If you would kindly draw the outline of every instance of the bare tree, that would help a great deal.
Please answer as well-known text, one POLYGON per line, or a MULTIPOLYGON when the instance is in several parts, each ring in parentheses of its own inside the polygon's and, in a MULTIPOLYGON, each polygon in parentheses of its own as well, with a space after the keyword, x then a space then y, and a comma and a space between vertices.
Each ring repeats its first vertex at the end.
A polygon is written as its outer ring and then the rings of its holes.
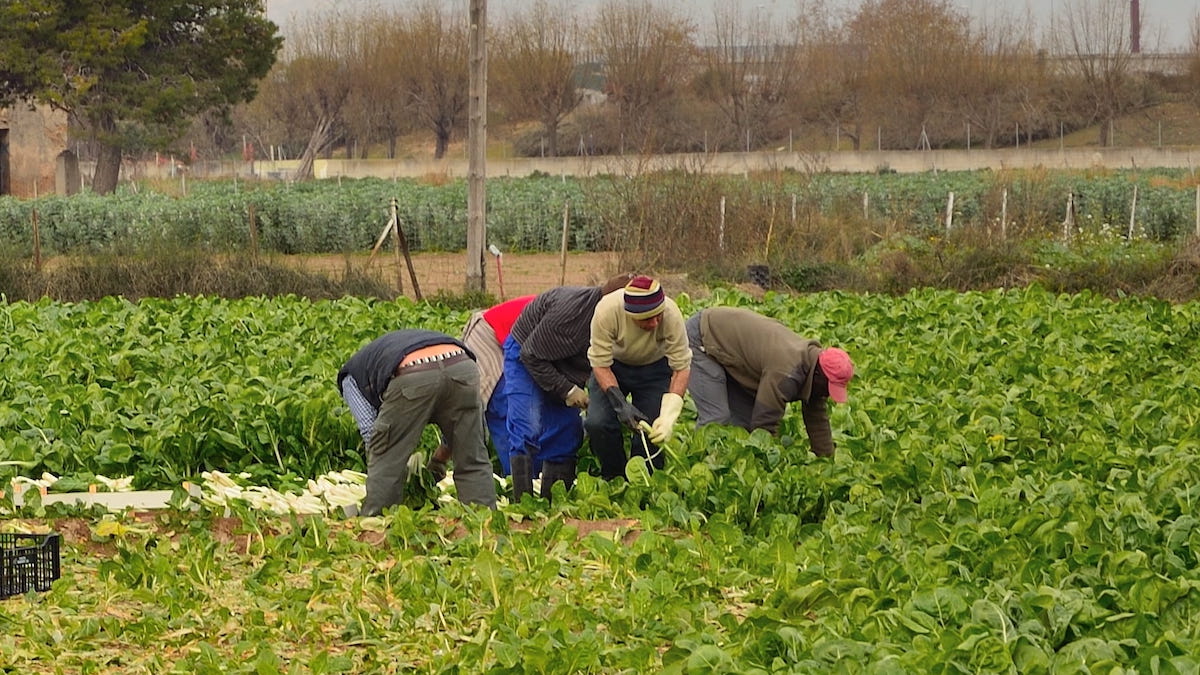
POLYGON ((804 76, 797 81, 796 106, 804 120, 825 128, 834 127, 840 137, 843 133, 850 139, 855 150, 861 149, 865 116, 864 103, 867 93, 868 57, 866 45, 855 41, 848 31, 847 22, 838 19, 823 0, 804 0, 790 27, 796 38, 798 64, 795 70, 804 76))
POLYGON ((693 38, 695 27, 687 18, 648 0, 607 0, 599 9, 590 30, 591 43, 603 62, 608 99, 616 108, 618 133, 622 147, 627 138, 648 150, 653 149, 655 139, 670 122, 668 112, 686 81, 688 66, 696 53, 693 38))
POLYGON ((1041 98, 1046 86, 1047 75, 1044 60, 1039 57, 1031 37, 1014 23, 1000 18, 978 26, 971 32, 971 41, 976 47, 963 54, 962 66, 959 71, 960 80, 955 88, 958 94, 953 102, 956 111, 966 120, 968 141, 978 139, 983 146, 993 149, 1001 140, 1001 130, 1014 128, 1028 119, 1042 117, 1046 108, 1041 98))
POLYGON ((335 11, 310 15, 296 24, 285 43, 284 58, 277 64, 260 87, 261 93, 254 103, 259 118, 271 118, 285 128, 309 130, 294 178, 300 180, 312 178, 314 158, 329 149, 337 139, 343 119, 344 107, 352 91, 351 65, 354 61, 357 34, 349 18, 335 11))
POLYGON ((761 12, 743 12, 736 4, 717 7, 714 12, 711 43, 702 50, 705 70, 694 82, 696 91, 702 98, 713 102, 720 110, 733 136, 750 144, 752 139, 760 142, 770 135, 773 123, 784 115, 798 78, 799 52, 794 33, 774 23, 771 17, 761 12))
POLYGON ((866 0, 848 24, 851 43, 864 50, 867 64, 866 72, 867 90, 871 113, 896 144, 930 142, 924 131, 936 124, 946 125, 957 85, 962 81, 960 73, 966 57, 974 47, 970 39, 969 18, 948 0, 866 0))
POLYGON ((575 52, 578 48, 578 25, 564 1, 537 0, 526 12, 513 15, 497 34, 494 48, 490 56, 489 78, 495 100, 515 119, 536 119, 541 125, 547 155, 558 155, 558 134, 561 123, 580 103, 582 98, 575 81, 575 52))
POLYGON ((1076 81, 1080 86, 1064 87, 1064 94, 1069 97, 1073 107, 1087 111, 1090 122, 1098 125, 1099 144, 1106 147, 1112 143, 1111 130, 1116 118, 1144 103, 1144 94, 1133 71, 1130 32, 1130 19, 1127 0, 1064 0, 1053 33, 1061 37, 1057 49, 1066 82, 1076 81))
POLYGON ((295 98, 289 90, 290 73, 286 67, 287 62, 282 60, 277 63, 260 84, 259 92, 254 100, 233 110, 232 119, 235 129, 259 148, 278 147, 281 156, 286 148, 290 156, 297 156, 306 143, 312 126, 308 118, 308 112, 293 104, 295 98))
POLYGON ((260 96, 248 109, 247 121, 259 128, 309 129, 296 178, 311 178, 314 158, 331 153, 336 143, 344 141, 347 158, 358 148, 361 157, 376 140, 386 143, 388 158, 395 157, 397 138, 406 131, 423 127, 435 132, 435 158, 444 157, 453 133, 464 126, 468 93, 467 38, 464 14, 445 11, 436 0, 423 0, 422 4, 397 9, 372 6, 353 14, 337 9, 309 15, 294 28, 286 41, 284 58, 264 82, 260 96))
MULTIPOLYGON (((406 36, 404 14, 393 8, 369 7, 358 18, 358 30, 361 36, 361 56, 356 61, 351 78, 354 85, 347 107, 346 117, 348 131, 352 138, 361 139, 364 145, 374 142, 384 142, 387 159, 396 158, 398 137, 416 128, 409 111, 405 109, 405 93, 401 79, 396 76, 401 67, 406 36)), ((360 157, 365 151, 365 147, 360 150, 360 157)))
POLYGON ((434 159, 444 158, 454 132, 463 128, 466 116, 469 90, 468 45, 467 23, 464 13, 444 9, 436 0, 423 0, 404 16, 403 37, 394 47, 398 54, 397 70, 393 75, 399 82, 407 111, 418 119, 421 125, 433 131, 435 138, 434 159))
POLYGON ((383 97, 373 89, 384 81, 376 64, 379 55, 379 27, 383 23, 377 19, 381 13, 377 9, 371 8, 348 19, 356 35, 346 65, 346 76, 350 85, 350 90, 342 110, 341 141, 346 159, 353 159, 357 156, 365 157, 373 140, 378 117, 386 112, 382 105, 383 97))

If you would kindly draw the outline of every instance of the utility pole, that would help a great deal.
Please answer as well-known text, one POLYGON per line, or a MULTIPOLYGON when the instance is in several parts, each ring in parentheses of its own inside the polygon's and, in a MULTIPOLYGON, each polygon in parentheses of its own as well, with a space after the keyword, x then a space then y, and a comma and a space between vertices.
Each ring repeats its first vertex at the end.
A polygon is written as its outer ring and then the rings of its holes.
POLYGON ((467 239, 466 291, 486 291, 484 256, 486 233, 486 89, 487 70, 486 47, 487 28, 486 21, 486 0, 470 0, 469 15, 470 27, 468 48, 469 52, 468 155, 468 216, 467 239))
POLYGON ((1140 4, 1139 0, 1131 0, 1130 9, 1130 46, 1132 54, 1140 54, 1140 4))

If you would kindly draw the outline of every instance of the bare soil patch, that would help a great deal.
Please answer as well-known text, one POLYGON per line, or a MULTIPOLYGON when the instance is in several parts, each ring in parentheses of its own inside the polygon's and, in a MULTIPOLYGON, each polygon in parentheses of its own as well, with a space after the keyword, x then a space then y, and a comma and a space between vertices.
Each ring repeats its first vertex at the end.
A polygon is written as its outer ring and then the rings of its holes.
MULTIPOLYGON (((693 297, 708 296, 708 287, 690 280, 687 274, 625 267, 628 263, 618 253, 610 252, 567 253, 565 259, 559 253, 523 253, 502 255, 499 260, 489 254, 485 261, 486 292, 501 300, 536 294, 560 285, 599 285, 614 275, 626 272, 645 273, 658 277, 669 294, 688 293, 693 297)), ((339 277, 348 271, 367 272, 394 288, 400 288, 406 297, 415 298, 411 275, 404 260, 390 251, 382 251, 372 259, 369 254, 333 255, 299 255, 282 257, 283 261, 304 270, 339 277)), ((422 297, 427 298, 439 294, 461 294, 466 286, 466 252, 447 253, 417 253, 410 256, 422 297)), ((763 290, 751 283, 737 286, 754 296, 760 296, 763 290)))
MULTIPOLYGON (((621 271, 619 255, 611 252, 590 253, 568 253, 565 259, 558 253, 502 254, 499 259, 491 255, 486 256, 484 273, 487 292, 502 300, 541 292, 560 285, 597 285, 621 271)), ((403 260, 390 251, 381 251, 372 259, 369 254, 286 256, 284 260, 303 269, 337 276, 351 270, 370 273, 391 286, 401 288, 406 296, 415 297, 411 276, 403 260)), ((427 297, 440 293, 458 294, 465 291, 467 260, 465 251, 448 253, 415 253, 410 257, 422 296, 427 297)))

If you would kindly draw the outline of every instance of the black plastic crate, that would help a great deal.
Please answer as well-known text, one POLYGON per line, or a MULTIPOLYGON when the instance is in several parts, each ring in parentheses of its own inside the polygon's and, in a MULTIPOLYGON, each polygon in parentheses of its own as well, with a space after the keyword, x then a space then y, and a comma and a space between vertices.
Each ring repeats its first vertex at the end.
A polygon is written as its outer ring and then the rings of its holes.
POLYGON ((0 533, 0 598, 6 598, 24 593, 31 589, 42 591, 49 590, 52 582, 60 577, 60 535, 55 533, 41 534, 0 533))

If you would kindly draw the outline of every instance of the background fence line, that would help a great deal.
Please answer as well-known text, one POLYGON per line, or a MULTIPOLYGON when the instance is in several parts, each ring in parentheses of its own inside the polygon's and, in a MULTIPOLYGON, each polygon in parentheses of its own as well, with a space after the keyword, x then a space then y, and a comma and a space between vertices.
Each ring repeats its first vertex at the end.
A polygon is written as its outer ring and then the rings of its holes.
MULTIPOLYGON (((868 173, 884 171, 903 173, 1024 168, 1077 169, 1185 168, 1194 171, 1200 162, 1200 149, 1190 148, 1136 148, 945 150, 886 150, 882 151, 685 153, 647 156, 622 155, 488 159, 487 176, 521 177, 539 173, 557 176, 589 176, 601 174, 636 174, 651 171, 684 168, 695 171, 734 174, 781 170, 868 173)), ((255 177, 262 179, 290 180, 299 160, 201 161, 191 165, 150 161, 126 162, 122 167, 122 179, 163 179, 255 177)), ((354 178, 412 178, 434 175, 465 179, 468 167, 466 158, 437 159, 316 159, 313 174, 317 179, 354 178)), ((80 168, 90 176, 95 164, 81 161, 80 168)))

